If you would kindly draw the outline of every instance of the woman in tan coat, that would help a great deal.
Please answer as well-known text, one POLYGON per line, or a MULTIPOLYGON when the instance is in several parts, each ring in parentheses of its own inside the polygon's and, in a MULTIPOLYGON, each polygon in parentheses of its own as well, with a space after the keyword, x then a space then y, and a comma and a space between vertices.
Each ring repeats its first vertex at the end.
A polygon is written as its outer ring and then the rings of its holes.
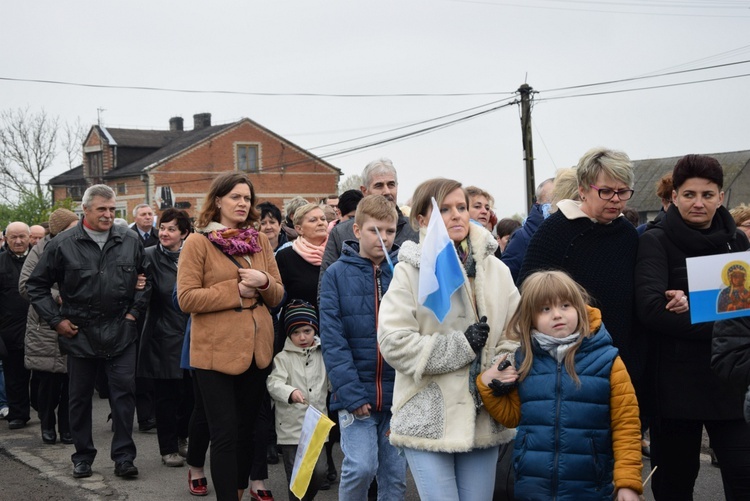
POLYGON ((217 499, 235 501, 248 486, 253 448, 252 433, 257 416, 258 402, 263 396, 266 375, 273 356, 273 326, 269 308, 276 306, 283 298, 283 287, 268 239, 252 227, 258 218, 253 185, 243 172, 231 172, 218 176, 212 184, 196 224, 196 232, 187 238, 180 256, 177 279, 178 299, 181 310, 191 313, 192 321, 190 359, 203 400, 211 437, 211 472, 217 499))

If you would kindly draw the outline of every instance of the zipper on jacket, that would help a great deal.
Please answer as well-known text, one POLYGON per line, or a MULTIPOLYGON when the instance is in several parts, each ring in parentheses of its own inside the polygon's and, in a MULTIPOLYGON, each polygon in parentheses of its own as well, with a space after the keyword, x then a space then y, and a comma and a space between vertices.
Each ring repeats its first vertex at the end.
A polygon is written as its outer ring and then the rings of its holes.
MULTIPOLYGON (((382 383, 383 371, 383 358, 380 351, 379 344, 376 338, 376 375, 375 379, 376 387, 376 397, 375 408, 374 410, 379 412, 383 410, 383 387, 382 383)), ((373 264, 373 269, 375 293, 375 331, 377 334, 378 324, 379 308, 382 297, 381 271, 378 265, 373 264)))
POLYGON ((559 449, 560 419, 561 397, 561 375, 562 363, 557 361, 556 388, 556 400, 555 423, 554 456, 552 476, 552 484, 553 498, 557 500, 558 487, 559 487, 558 483, 559 449))

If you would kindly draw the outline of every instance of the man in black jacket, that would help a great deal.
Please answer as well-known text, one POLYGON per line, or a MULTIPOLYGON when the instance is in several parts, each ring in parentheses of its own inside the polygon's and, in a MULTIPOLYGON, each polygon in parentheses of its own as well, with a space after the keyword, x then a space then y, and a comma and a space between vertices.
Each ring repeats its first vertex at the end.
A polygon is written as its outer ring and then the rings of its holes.
POLYGON ((159 243, 158 234, 158 230, 153 226, 154 220, 154 213, 149 204, 138 204, 133 211, 133 216, 135 221, 130 227, 143 241, 144 247, 148 247, 153 246, 159 243))
POLYGON ((150 294, 150 285, 146 284, 142 290, 136 290, 139 273, 145 273, 146 264, 143 244, 136 234, 126 228, 112 225, 115 215, 115 192, 106 185, 93 185, 85 191, 82 204, 84 217, 77 226, 51 240, 27 282, 28 294, 36 311, 58 333, 61 351, 68 355, 70 425, 76 451, 71 457, 74 464, 73 476, 79 478, 92 475, 91 465, 96 455, 92 437, 92 394, 97 367, 102 360, 107 376, 114 431, 110 456, 115 463, 115 475, 123 477, 135 477, 139 472, 133 463, 136 453, 132 432, 135 403, 135 373, 137 320, 146 310, 150 294), (61 305, 53 299, 49 289, 55 282, 59 285, 61 305))
POLYGON ((24 341, 28 303, 20 294, 18 287, 20 272, 29 250, 30 232, 29 226, 22 222, 13 222, 6 227, 6 252, 0 253, 0 334, 9 354, 4 361, 5 381, 9 412, 7 417, 10 429, 17 429, 25 427, 30 418, 30 395, 29 391, 30 373, 24 366, 24 341))

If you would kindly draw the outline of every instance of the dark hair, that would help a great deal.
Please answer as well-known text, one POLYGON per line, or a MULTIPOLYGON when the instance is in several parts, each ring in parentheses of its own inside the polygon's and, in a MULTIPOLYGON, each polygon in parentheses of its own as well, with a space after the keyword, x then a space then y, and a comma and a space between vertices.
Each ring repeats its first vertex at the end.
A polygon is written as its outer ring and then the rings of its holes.
POLYGON ((198 228, 205 228, 212 221, 219 222, 220 215, 220 211, 217 206, 216 199, 225 196, 231 192, 233 188, 239 184, 247 184, 250 189, 251 199, 247 217, 244 223, 239 226, 244 227, 248 227, 258 220, 258 213, 255 207, 256 197, 253 185, 245 172, 233 171, 229 171, 221 174, 214 179, 205 198, 202 210, 198 217, 197 224, 198 228))
POLYGON ((260 210, 260 215, 259 219, 261 220, 270 215, 274 219, 279 223, 283 222, 280 209, 272 203, 267 201, 261 203, 257 205, 256 209, 260 210))
POLYGON ((185 211, 172 208, 168 208, 160 215, 159 224, 163 223, 167 223, 175 220, 181 235, 188 235, 192 230, 192 224, 189 216, 185 211))
POLYGON ((673 169, 672 178, 673 190, 678 191, 681 185, 687 180, 691 178, 698 178, 705 179, 718 185, 720 190, 723 185, 723 170, 719 162, 715 158, 703 155, 694 154, 690 154, 680 158, 673 169))
POLYGON ((339 196, 339 200, 338 205, 341 215, 344 216, 356 210, 359 203, 364 197, 363 193, 359 190, 347 190, 339 196))
POLYGON ((640 224, 640 216, 637 210, 631 207, 626 206, 622 211, 623 217, 636 227, 640 224))
POLYGON ((502 237, 506 235, 512 235, 517 229, 521 227, 521 223, 514 219, 510 218, 502 218, 497 224, 495 228, 498 237, 502 237))

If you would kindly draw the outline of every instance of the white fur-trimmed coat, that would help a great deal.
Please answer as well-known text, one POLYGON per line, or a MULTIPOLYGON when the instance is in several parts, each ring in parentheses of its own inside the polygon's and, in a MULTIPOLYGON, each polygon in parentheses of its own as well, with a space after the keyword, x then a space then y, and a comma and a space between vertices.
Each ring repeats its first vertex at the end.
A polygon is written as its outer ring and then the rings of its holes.
POLYGON ((481 352, 481 371, 485 371, 501 352, 514 352, 519 345, 504 338, 504 330, 518 304, 520 296, 508 268, 493 255, 498 244, 489 232, 471 223, 469 236, 476 265, 476 276, 473 283, 466 279, 465 285, 452 295, 450 311, 441 325, 431 311, 418 303, 419 266, 422 246, 409 241, 402 244, 393 279, 381 305, 378 321, 378 339, 383 356, 396 371, 393 401, 390 440, 393 445, 423 450, 447 452, 464 452, 476 448, 486 448, 510 441, 515 436, 515 430, 505 428, 490 417, 483 406, 477 412, 469 387, 469 369, 475 356, 464 334, 465 329, 483 316, 487 316, 490 327, 489 339, 481 352), (470 293, 471 287, 476 298, 476 315, 470 293))

